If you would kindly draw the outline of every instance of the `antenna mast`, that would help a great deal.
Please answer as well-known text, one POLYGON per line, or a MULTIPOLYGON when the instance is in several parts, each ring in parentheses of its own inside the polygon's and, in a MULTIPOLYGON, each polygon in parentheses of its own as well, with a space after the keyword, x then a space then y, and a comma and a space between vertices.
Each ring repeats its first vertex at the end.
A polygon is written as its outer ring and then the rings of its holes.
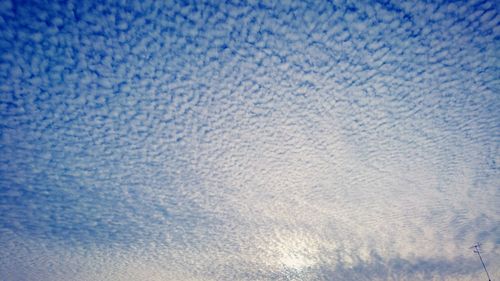
POLYGON ((484 263, 482 258, 480 254, 480 248, 481 244, 478 242, 476 244, 471 247, 471 249, 474 248, 474 253, 477 253, 479 257, 485 271, 487 275, 488 279, 488 281, 491 281, 491 279, 484 263))

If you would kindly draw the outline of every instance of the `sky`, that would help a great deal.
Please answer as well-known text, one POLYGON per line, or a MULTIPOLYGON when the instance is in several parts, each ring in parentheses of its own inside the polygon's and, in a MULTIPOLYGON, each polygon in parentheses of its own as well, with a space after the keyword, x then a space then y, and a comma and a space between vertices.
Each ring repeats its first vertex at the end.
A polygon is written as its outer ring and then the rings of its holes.
POLYGON ((488 280, 478 257, 469 247, 480 241, 483 258, 493 281, 500 278, 500 22, 498 1, 158 1, 0 1, 0 276, 8 281, 175 280, 197 281, 226 280, 488 280))

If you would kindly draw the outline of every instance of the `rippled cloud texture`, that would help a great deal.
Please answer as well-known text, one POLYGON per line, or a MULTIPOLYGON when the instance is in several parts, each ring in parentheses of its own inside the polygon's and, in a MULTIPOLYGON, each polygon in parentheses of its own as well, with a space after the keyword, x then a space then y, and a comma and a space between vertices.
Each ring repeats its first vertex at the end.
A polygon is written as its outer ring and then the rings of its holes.
POLYGON ((478 257, 468 248, 477 241, 483 242, 483 256, 494 280, 500 278, 500 197, 499 148, 500 114, 499 7, 497 1, 467 1, 448 3, 431 3, 415 1, 349 2, 304 1, 230 2, 96 1, 44 2, 0 0, 0 276, 5 280, 469 280, 486 279, 478 257))

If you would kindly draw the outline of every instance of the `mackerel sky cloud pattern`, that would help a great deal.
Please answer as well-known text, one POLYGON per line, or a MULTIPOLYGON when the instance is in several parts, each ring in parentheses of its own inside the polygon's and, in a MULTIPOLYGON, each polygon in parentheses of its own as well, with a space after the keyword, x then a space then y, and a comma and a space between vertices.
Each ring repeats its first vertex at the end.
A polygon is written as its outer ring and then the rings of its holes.
POLYGON ((500 70, 500 15, 497 1, 209 1, 0 1, 0 276, 6 280, 437 280, 487 280, 479 260, 469 247, 477 241, 482 242, 483 255, 493 280, 500 279, 500 170, 500 70))

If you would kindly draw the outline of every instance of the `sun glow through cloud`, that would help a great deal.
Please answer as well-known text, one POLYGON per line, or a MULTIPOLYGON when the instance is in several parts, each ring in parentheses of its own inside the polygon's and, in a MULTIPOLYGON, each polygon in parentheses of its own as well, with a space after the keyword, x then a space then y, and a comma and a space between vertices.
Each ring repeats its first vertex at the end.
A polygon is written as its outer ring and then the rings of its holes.
POLYGON ((278 251, 280 257, 278 262, 289 269, 293 270, 300 271, 305 268, 313 266, 315 263, 315 257, 317 253, 317 249, 315 249, 315 245, 311 243, 307 243, 307 237, 294 237, 288 238, 283 237, 283 239, 278 239, 277 251, 278 251))

